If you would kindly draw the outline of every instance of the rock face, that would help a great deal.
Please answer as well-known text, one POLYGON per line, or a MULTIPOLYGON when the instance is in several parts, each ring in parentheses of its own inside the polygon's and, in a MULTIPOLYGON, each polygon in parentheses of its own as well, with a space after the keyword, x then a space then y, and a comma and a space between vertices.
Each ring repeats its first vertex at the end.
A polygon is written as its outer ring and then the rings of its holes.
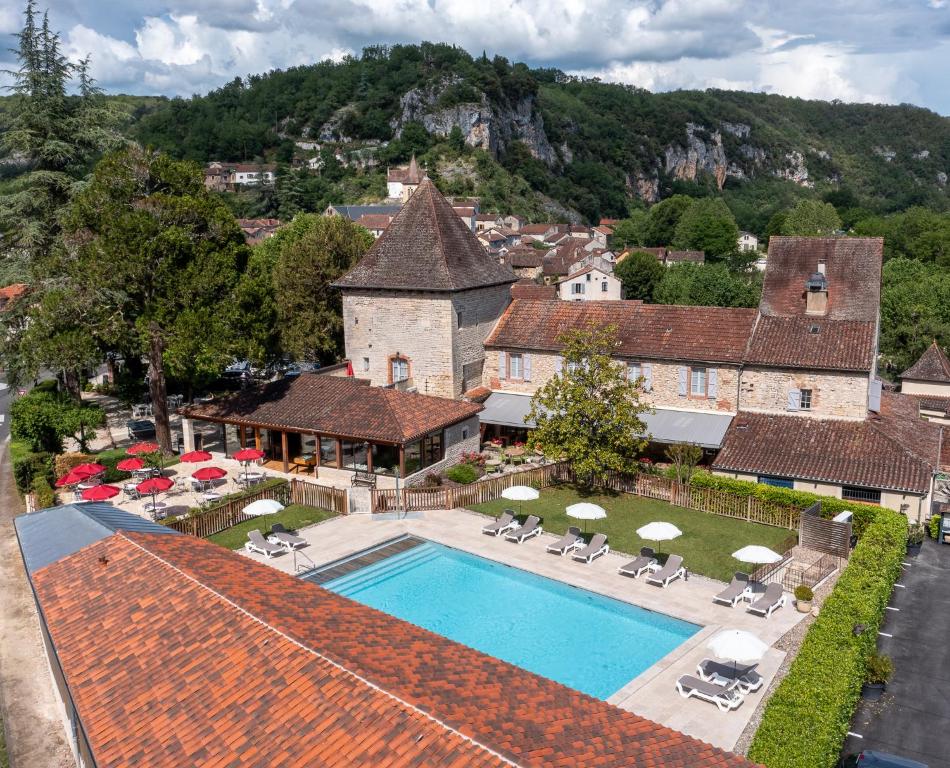
POLYGON ((659 198, 659 179, 656 173, 649 175, 640 172, 634 175, 627 174, 626 179, 626 186, 628 194, 650 203, 658 202, 659 198))
POLYGON ((554 165, 558 158, 545 133, 542 118, 535 106, 534 96, 527 96, 512 104, 503 106, 492 105, 483 93, 478 102, 466 102, 439 109, 438 104, 441 94, 457 81, 448 79, 426 89, 417 88, 406 92, 400 100, 400 114, 391 122, 397 139, 406 124, 413 121, 421 123, 429 133, 445 138, 456 126, 460 129, 468 146, 485 150, 496 157, 512 141, 522 141, 534 157, 549 165, 554 165))
POLYGON ((693 181, 702 173, 708 173, 716 179, 717 185, 721 191, 727 175, 728 163, 722 141, 722 137, 719 131, 712 132, 707 140, 696 133, 708 134, 704 127, 693 123, 686 123, 686 146, 672 145, 666 147, 664 155, 664 170, 675 179, 693 181))
POLYGON ((809 178, 809 173, 802 153, 796 150, 794 150, 785 154, 786 164, 781 168, 777 168, 772 172, 776 176, 794 182, 802 186, 809 187, 815 186, 809 178))

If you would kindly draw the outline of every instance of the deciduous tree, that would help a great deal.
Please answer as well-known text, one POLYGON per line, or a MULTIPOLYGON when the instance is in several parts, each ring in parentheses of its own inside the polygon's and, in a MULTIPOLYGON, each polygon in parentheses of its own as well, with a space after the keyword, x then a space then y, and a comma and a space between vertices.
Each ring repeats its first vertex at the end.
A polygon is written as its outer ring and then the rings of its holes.
POLYGON ((738 245, 739 230, 732 212, 721 198, 702 198, 695 201, 685 209, 676 227, 672 245, 679 249, 704 251, 708 259, 715 261, 727 259, 737 251, 738 245))
POLYGON ((663 278, 666 267, 652 254, 640 251, 634 251, 616 265, 614 273, 621 281, 625 298, 642 300, 648 302, 653 301, 654 291, 659 282, 663 278))
POLYGON ((782 235, 813 236, 823 236, 832 234, 841 228, 841 221, 834 206, 830 203, 807 199, 799 202, 788 214, 782 226, 782 235))

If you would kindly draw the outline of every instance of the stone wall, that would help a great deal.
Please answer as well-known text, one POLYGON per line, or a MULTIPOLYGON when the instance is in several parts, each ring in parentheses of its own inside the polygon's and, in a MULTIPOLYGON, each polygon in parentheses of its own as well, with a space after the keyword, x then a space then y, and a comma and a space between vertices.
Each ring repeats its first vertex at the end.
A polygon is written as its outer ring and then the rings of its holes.
MULTIPOLYGON (((717 367, 717 395, 715 399, 691 397, 688 392, 686 396, 679 396, 679 378, 680 364, 654 361, 650 361, 652 366, 652 389, 644 394, 644 400, 652 406, 693 410, 715 410, 733 412, 737 410, 737 387, 738 369, 734 367, 717 367)), ((483 385, 494 390, 532 394, 543 385, 557 372, 559 355, 545 353, 522 353, 530 356, 530 380, 502 379, 499 374, 499 355, 497 350, 488 350, 486 354, 486 359, 482 381, 483 385)))
POLYGON ((950 397, 950 384, 934 382, 915 381, 906 379, 902 379, 901 384, 901 392, 905 394, 922 395, 927 395, 941 397, 950 397))
MULTIPOLYGON (((478 369, 485 359, 484 341, 510 302, 510 286, 505 284, 452 294, 451 300, 453 321, 452 345, 454 380, 452 397, 460 398, 464 391, 479 385, 483 374, 478 369)), ((432 344, 444 343, 444 339, 432 338, 432 344)))
POLYGON ((390 358, 397 354, 409 360, 409 377, 419 393, 452 398, 456 396, 455 378, 453 374, 452 345, 446 342, 452 338, 455 319, 449 294, 384 291, 345 291, 343 298, 343 315, 346 355, 352 362, 355 376, 369 380, 372 386, 387 385, 390 378, 390 358))
POLYGON ((423 484, 426 475, 432 472, 440 472, 460 462, 463 454, 468 453, 476 453, 480 450, 479 421, 478 416, 474 416, 469 419, 446 428, 443 434, 445 442, 445 454, 443 460, 406 477, 406 485, 410 486, 423 484))
POLYGON ((785 371, 754 368, 746 368, 742 374, 740 401, 743 410, 829 418, 863 420, 867 413, 869 380, 867 374, 855 373, 822 373, 810 371, 785 371), (810 410, 788 411, 788 394, 791 389, 812 389, 812 402, 810 410))

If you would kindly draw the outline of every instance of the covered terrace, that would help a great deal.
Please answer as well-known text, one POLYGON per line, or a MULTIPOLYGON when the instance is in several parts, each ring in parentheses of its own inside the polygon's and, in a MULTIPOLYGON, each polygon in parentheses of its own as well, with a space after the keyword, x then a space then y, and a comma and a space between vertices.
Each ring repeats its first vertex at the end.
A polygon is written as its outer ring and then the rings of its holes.
POLYGON ((304 472, 332 480, 339 473, 365 473, 380 478, 406 478, 446 461, 453 450, 477 450, 479 405, 385 388, 371 387, 365 382, 347 377, 305 373, 298 377, 281 380, 180 409, 185 451, 195 448, 195 422, 209 422, 220 426, 226 455, 246 446, 263 450, 282 472, 304 472), (235 430, 229 440, 229 426, 235 430))

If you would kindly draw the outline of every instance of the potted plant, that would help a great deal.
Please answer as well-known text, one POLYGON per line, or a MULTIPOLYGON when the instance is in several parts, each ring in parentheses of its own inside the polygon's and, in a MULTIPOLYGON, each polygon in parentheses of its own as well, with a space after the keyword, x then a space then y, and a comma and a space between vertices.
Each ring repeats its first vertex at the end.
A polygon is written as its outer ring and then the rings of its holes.
POLYGON ((889 656, 884 655, 874 652, 868 657, 866 669, 865 683, 863 687, 862 694, 866 699, 873 700, 879 699, 886 690, 887 683, 893 674, 893 663, 889 656))
POLYGON ((809 587, 805 585, 800 585, 795 588, 794 593, 797 610, 802 613, 809 613, 812 609, 812 603, 814 596, 813 590, 809 587))
POLYGON ((916 522, 909 525, 908 532, 907 546, 909 551, 918 551, 922 545, 923 540, 925 536, 925 530, 923 524, 916 522))

